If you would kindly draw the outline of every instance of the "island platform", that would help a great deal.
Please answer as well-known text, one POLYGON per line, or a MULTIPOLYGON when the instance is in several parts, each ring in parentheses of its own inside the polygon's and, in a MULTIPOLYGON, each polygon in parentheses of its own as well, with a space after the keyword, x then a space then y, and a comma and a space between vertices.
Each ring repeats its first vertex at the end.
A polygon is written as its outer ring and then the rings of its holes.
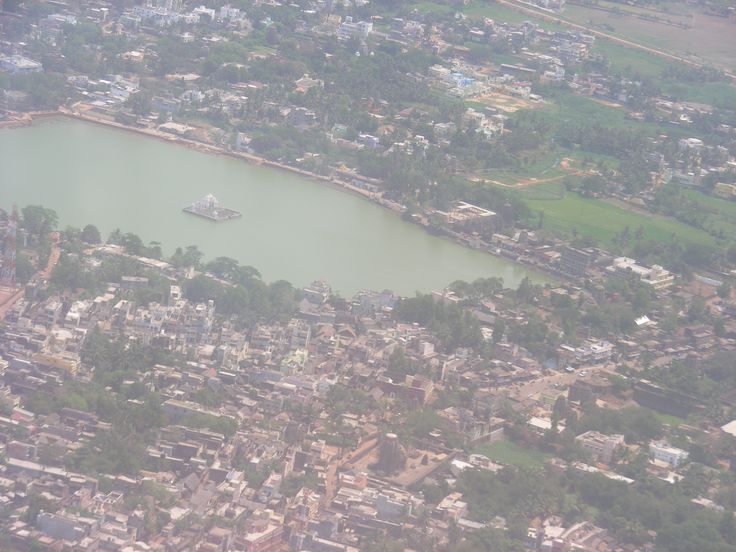
POLYGON ((219 201, 212 194, 208 194, 199 200, 184 208, 183 211, 192 214, 217 222, 240 218, 243 214, 238 211, 220 206, 219 201))

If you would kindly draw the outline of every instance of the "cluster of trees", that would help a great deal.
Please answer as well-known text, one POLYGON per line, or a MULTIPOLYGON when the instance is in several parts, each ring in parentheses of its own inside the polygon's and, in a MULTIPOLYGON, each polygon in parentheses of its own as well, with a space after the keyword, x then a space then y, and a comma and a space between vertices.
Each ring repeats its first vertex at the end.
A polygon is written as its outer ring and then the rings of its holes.
MULTIPOLYGON (((219 257, 203 264, 203 254, 194 244, 183 248, 177 248, 167 260, 175 267, 184 268, 190 267, 204 271, 186 282, 184 289, 185 295, 190 301, 199 302, 214 301, 221 316, 234 316, 242 325, 249 325, 259 320, 278 321, 288 320, 296 310, 299 293, 290 283, 282 280, 267 284, 261 280, 259 272, 254 267, 240 265, 236 260, 228 257, 219 257)), ((67 289, 77 290, 81 289, 91 293, 99 292, 109 282, 119 282, 124 275, 146 276, 149 280, 149 287, 135 292, 135 298, 141 302, 164 301, 170 283, 156 271, 144 269, 132 260, 124 257, 105 258, 99 266, 92 268, 77 254, 87 245, 100 242, 99 230, 91 224, 83 229, 67 228, 63 234, 68 252, 62 254, 51 278, 51 289, 60 291, 67 289)), ((107 242, 123 246, 126 252, 133 255, 160 259, 164 257, 160 244, 156 241, 146 246, 138 235, 114 230, 107 242)), ((32 210, 28 219, 29 228, 45 228, 50 222, 42 216, 45 211, 32 210)))
POLYGON ((58 215, 54 210, 38 205, 29 205, 21 209, 21 227, 26 230, 33 239, 38 240, 44 239, 52 231, 57 227, 58 221, 58 215))
POLYGON ((208 276, 201 274, 186 282, 184 288, 185 296, 192 302, 205 302, 211 300, 215 302, 218 314, 225 316, 234 316, 238 322, 245 326, 249 326, 259 320, 276 321, 286 322, 296 310, 299 293, 290 283, 283 280, 268 284, 257 278, 257 271, 251 277, 244 277, 239 281, 231 283, 224 283, 208 276))
POLYGON ((725 351, 718 351, 700 363, 696 372, 692 366, 679 361, 673 361, 670 365, 663 367, 652 367, 647 370, 646 377, 662 384, 667 387, 687 394, 703 401, 713 401, 736 388, 736 352, 723 350, 725 351))
POLYGON ((437 301, 430 294, 419 294, 415 297, 401 300, 394 309, 394 314, 401 322, 417 323, 425 327, 435 334, 445 349, 451 351, 459 347, 466 347, 477 348, 482 344, 482 337, 479 322, 463 307, 453 304, 448 305, 441 301, 437 301))
POLYGON ((49 73, 36 73, 24 75, 11 75, 0 72, 0 89, 9 91, 13 90, 25 93, 13 107, 17 110, 54 110, 66 100, 69 91, 66 79, 61 75, 49 73))
POLYGON ((481 300, 490 298, 503 289, 503 279, 498 277, 491 277, 487 278, 479 278, 470 283, 459 280, 450 284, 449 288, 459 297, 471 303, 476 303, 481 300))
POLYGON ((650 410, 638 407, 627 408, 620 410, 613 410, 597 407, 593 405, 587 405, 583 416, 568 429, 574 433, 582 433, 589 430, 594 430, 606 434, 623 434, 628 443, 645 442, 661 437, 663 433, 663 425, 650 410))
POLYGON ((109 386, 115 391, 119 391, 126 380, 133 380, 139 382, 135 387, 137 393, 143 393, 142 385, 139 376, 144 376, 151 371, 156 364, 165 364, 171 361, 173 357, 168 353, 158 348, 143 344, 136 341, 131 342, 121 339, 112 340, 95 328, 86 337, 80 355, 82 362, 93 370, 93 381, 105 387, 109 386))
POLYGON ((656 531, 655 547, 658 552, 689 552, 695 550, 709 550, 728 552, 736 550, 736 527, 732 511, 720 513, 697 508, 679 485, 671 485, 657 480, 643 479, 636 487, 608 479, 601 475, 571 471, 561 476, 542 470, 507 468, 496 474, 477 470, 466 470, 459 476, 458 485, 468 503, 471 513, 477 520, 488 521, 498 514, 507 520, 507 530, 503 538, 510 539, 510 543, 486 545, 471 538, 466 544, 470 550, 514 550, 525 537, 529 519, 560 512, 569 524, 579 519, 594 518, 597 524, 610 530, 621 540, 641 546, 652 539, 647 531, 656 531))

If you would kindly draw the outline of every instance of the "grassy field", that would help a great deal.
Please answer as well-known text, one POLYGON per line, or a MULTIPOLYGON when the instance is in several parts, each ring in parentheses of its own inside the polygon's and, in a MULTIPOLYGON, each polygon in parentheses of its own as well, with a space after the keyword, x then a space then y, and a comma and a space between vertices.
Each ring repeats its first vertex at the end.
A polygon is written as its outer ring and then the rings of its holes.
POLYGON ((628 128, 642 131, 653 136, 661 134, 689 136, 697 136, 698 132, 690 128, 678 128, 655 123, 638 121, 627 118, 627 112, 625 108, 612 105, 608 105, 590 98, 570 93, 557 93, 550 101, 549 105, 539 111, 553 115, 556 121, 565 122, 582 126, 596 123, 605 127, 628 128))
POLYGON ((418 2, 413 2, 410 4, 410 8, 422 14, 428 14, 432 13, 441 14, 453 14, 457 9, 451 5, 434 2, 427 0, 423 0, 418 2))
POLYGON ((653 54, 632 48, 604 39, 596 39, 595 45, 592 49, 592 53, 603 55, 610 60, 612 69, 620 71, 630 69, 646 76, 659 77, 666 68, 672 65, 672 63, 653 54))
POLYGON ((651 410, 652 413, 657 419, 660 423, 668 425, 673 428, 675 428, 683 424, 687 423, 687 419, 671 415, 665 414, 657 412, 658 411, 651 410))
MULTIPOLYGON (((499 4, 494 2, 482 1, 476 1, 461 9, 464 14, 472 18, 488 18, 500 21, 504 21, 514 23, 519 23, 531 19, 528 15, 499 4)), ((543 21, 539 24, 544 24, 543 26, 549 28, 553 23, 543 21)))
POLYGON ((556 96, 553 103, 543 109, 543 111, 554 115, 556 119, 577 124, 586 124, 597 123, 607 126, 622 127, 635 125, 636 122, 626 118, 627 112, 624 108, 608 106, 589 98, 569 93, 563 93, 556 96))
POLYGON ((533 178, 538 179, 548 179, 569 174, 564 169, 560 167, 560 162, 564 155, 561 150, 542 155, 536 155, 528 160, 528 162, 518 169, 511 170, 499 169, 490 170, 479 175, 483 178, 497 181, 504 184, 513 185, 520 181, 533 178))
POLYGON ((733 237, 736 236, 736 202, 708 195, 696 190, 683 188, 681 193, 687 198, 698 202, 704 212, 708 214, 705 227, 714 231, 722 230, 724 235, 733 237))
POLYGON ((733 54, 736 49, 736 24, 728 19, 704 15, 683 4, 671 3, 667 5, 669 13, 652 10, 640 10, 631 6, 599 0, 599 6, 606 8, 619 9, 620 13, 616 14, 584 6, 568 5, 562 14, 565 19, 582 24, 664 51, 727 69, 736 69, 736 60, 733 54), (644 20, 629 14, 633 12, 645 13, 685 25, 690 28, 683 28, 666 24, 660 21, 644 20))
POLYGON ((689 198, 697 201, 708 209, 731 218, 736 218, 736 202, 706 194, 694 189, 683 188, 682 193, 689 198))
POLYGON ((697 83, 689 84, 667 80, 663 80, 659 83, 663 92, 678 99, 711 104, 718 108, 733 109, 736 104, 736 86, 724 82, 716 83, 697 83))
POLYGON ((508 464, 523 467, 541 467, 551 455, 531 449, 524 448, 510 441, 500 441, 495 443, 482 445, 477 448, 472 452, 484 455, 493 461, 502 464, 508 464))
POLYGON ((653 215, 646 215, 627 210, 602 200, 583 197, 575 193, 563 193, 559 184, 543 185, 532 187, 518 192, 534 212, 544 211, 544 221, 543 228, 569 236, 576 232, 579 237, 591 237, 604 246, 613 247, 615 235, 627 227, 633 232, 641 226, 644 230, 644 240, 652 240, 660 242, 668 241, 674 237, 682 242, 690 244, 709 245, 713 243, 713 238, 705 232, 668 217, 653 215), (540 193, 547 193, 550 199, 540 199, 540 193))

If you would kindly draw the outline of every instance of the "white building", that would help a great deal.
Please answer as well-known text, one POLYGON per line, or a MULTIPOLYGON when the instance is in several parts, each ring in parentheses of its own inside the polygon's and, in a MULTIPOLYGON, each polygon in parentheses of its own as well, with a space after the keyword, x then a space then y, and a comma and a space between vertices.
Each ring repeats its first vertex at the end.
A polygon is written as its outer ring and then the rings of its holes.
POLYGON ((616 274, 633 274, 643 283, 649 286, 655 290, 661 290, 670 287, 674 282, 674 275, 659 265, 654 265, 650 268, 638 264, 636 260, 626 257, 619 257, 613 260, 612 265, 607 268, 608 272, 616 274))
POLYGON ((649 444, 649 453, 655 460, 659 460, 664 462, 675 468, 679 467, 688 457, 688 452, 684 450, 671 446, 667 443, 662 441, 661 442, 653 441, 649 444))
POLYGON ((613 343, 603 340, 591 340, 574 349, 575 361, 579 364, 598 364, 610 360, 614 347, 613 343))
POLYGON ((372 32, 373 24, 372 22, 360 21, 354 22, 351 16, 347 16, 344 21, 337 30, 337 38, 341 40, 347 40, 354 38, 365 39, 372 32))

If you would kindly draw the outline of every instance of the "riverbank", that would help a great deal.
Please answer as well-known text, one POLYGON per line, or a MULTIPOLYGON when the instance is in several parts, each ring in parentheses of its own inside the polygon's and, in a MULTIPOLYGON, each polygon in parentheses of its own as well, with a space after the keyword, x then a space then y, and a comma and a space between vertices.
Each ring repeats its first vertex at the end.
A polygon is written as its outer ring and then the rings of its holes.
POLYGON ((152 128, 130 126, 107 118, 76 110, 67 109, 62 107, 58 111, 39 114, 37 117, 64 116, 140 134, 165 141, 165 142, 178 144, 204 153, 222 155, 246 161, 253 164, 290 172, 307 178, 314 179, 355 194, 370 200, 396 213, 401 213, 406 209, 399 204, 382 198, 380 194, 358 187, 344 180, 332 176, 324 175, 275 161, 250 153, 205 143, 168 133, 152 128))
MULTIPOLYGON (((351 192, 350 195, 358 196, 384 208, 395 216, 403 212, 403 207, 395 203, 384 200, 380 195, 358 187, 344 180, 318 174, 302 169, 271 161, 250 153, 235 151, 226 148, 200 142, 190 139, 165 133, 155 129, 147 128, 131 127, 109 119, 74 110, 63 109, 58 112, 40 113, 36 115, 37 119, 59 116, 73 120, 77 120, 126 131, 158 139, 159 141, 182 145, 200 152, 247 161, 251 165, 279 169, 322 183, 333 189, 351 192)), ((554 273, 534 259, 528 259, 518 255, 507 255, 488 244, 481 242, 469 236, 442 233, 438 234, 429 231, 425 225, 415 223, 411 226, 420 226, 424 232, 460 246, 464 249, 476 251, 481 254, 508 261, 517 266, 529 269, 540 276, 539 280, 543 281, 551 279, 559 281, 559 275, 554 273)))

